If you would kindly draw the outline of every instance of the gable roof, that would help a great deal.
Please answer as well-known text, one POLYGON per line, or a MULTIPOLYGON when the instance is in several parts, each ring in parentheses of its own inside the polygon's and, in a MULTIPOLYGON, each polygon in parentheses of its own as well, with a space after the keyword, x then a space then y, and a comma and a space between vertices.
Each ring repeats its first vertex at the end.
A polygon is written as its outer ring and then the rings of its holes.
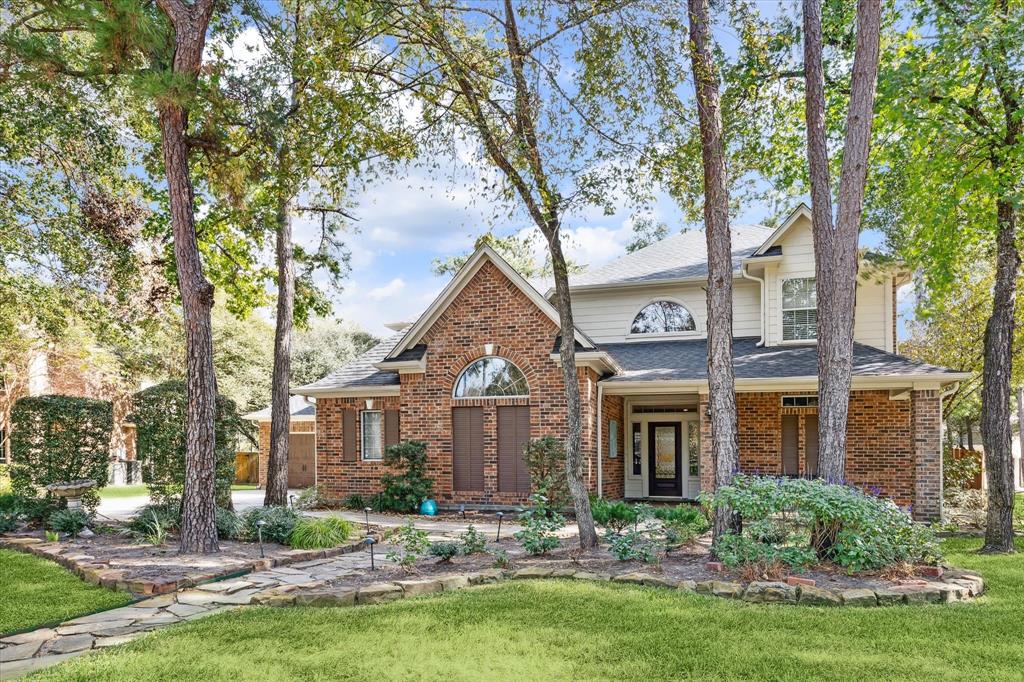
POLYGON ((804 217, 809 221, 813 220, 811 210, 806 203, 801 202, 789 215, 777 229, 775 229, 759 248, 755 251, 754 256, 761 256, 766 255, 769 250, 776 246, 777 243, 788 230, 795 225, 799 218, 804 217))
POLYGON ((375 365, 383 360, 403 336, 406 329, 392 335, 330 374, 315 382, 292 389, 292 393, 301 396, 312 396, 334 394, 357 393, 361 395, 367 395, 377 392, 397 392, 401 379, 396 372, 379 370, 375 365))
MULTIPOLYGON (((560 326, 559 314, 552 304, 517 271, 489 246, 483 244, 472 255, 424 312, 385 356, 381 360, 388 362, 396 360, 406 351, 416 346, 436 321, 477 273, 486 262, 491 262, 543 313, 557 326, 560 326)), ((575 332, 576 340, 585 348, 592 348, 596 344, 577 328, 575 332)))
MULTIPOLYGON (((311 421, 315 419, 315 404, 308 401, 304 396, 294 395, 289 398, 289 414, 292 421, 311 421)), ((272 406, 268 406, 263 409, 246 414, 242 418, 253 421, 270 421, 272 406)))
MULTIPOLYGON (((668 281, 706 279, 708 272, 706 237, 703 231, 689 230, 668 237, 617 259, 601 267, 572 276, 570 283, 572 289, 638 285, 668 281)), ((743 259, 753 255, 772 233, 772 229, 761 225, 732 225, 730 229, 732 244, 732 261, 734 270, 738 270, 743 259)))

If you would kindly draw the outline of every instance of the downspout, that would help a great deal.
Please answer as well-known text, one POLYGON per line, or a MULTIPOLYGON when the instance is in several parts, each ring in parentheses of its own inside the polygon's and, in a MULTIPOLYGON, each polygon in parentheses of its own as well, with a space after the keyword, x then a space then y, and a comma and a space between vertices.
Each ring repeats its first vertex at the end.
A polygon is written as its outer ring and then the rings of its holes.
POLYGON ((602 439, 603 432, 602 425, 603 399, 603 386, 599 381, 597 384, 597 484, 597 492, 598 498, 603 498, 603 493, 602 439))
POLYGON ((765 308, 765 283, 763 278, 756 277, 750 274, 747 270, 748 263, 743 263, 740 272, 742 278, 753 280, 759 282, 760 300, 759 321, 760 339, 756 345, 758 347, 764 346, 765 342, 765 326, 764 322, 766 313, 765 308))

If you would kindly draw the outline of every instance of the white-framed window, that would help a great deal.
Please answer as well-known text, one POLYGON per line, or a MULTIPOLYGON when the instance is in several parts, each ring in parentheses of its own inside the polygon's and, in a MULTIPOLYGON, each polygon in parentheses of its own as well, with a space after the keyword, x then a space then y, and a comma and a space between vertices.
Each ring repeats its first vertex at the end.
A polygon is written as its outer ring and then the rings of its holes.
POLYGON ((783 341, 792 341, 813 340, 817 339, 817 303, 815 278, 784 279, 782 289, 782 311, 783 341))
POLYGON ((657 300, 648 304, 638 312, 631 324, 630 334, 661 334, 691 332, 696 330, 696 324, 693 316, 686 307, 679 303, 669 300, 657 300))
POLYGON ((781 399, 781 407, 818 407, 818 395, 784 395, 781 399))
POLYGON ((361 412, 362 454, 362 460, 381 460, 383 456, 383 444, 382 431, 383 413, 378 410, 365 410, 361 412))
POLYGON ((517 366, 507 359, 496 356, 485 356, 471 363, 463 370, 455 384, 453 391, 453 398, 528 397, 530 393, 528 384, 524 374, 517 366))

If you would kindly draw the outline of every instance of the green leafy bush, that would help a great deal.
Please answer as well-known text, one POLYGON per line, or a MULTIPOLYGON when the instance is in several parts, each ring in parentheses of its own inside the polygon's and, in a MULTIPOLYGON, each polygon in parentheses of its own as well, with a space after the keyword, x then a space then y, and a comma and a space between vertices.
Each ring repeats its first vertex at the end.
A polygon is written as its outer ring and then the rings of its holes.
POLYGON ((72 509, 64 508, 55 510, 50 516, 47 524, 50 529, 71 536, 77 536, 81 531, 87 527, 90 521, 90 517, 87 512, 82 509, 72 509))
POLYGON ((397 563, 404 569, 408 571, 429 547, 428 535, 426 531, 416 528, 410 519, 406 524, 397 531, 392 540, 394 548, 385 555, 388 559, 397 563))
POLYGON ((20 520, 18 515, 7 511, 0 511, 0 533, 7 533, 16 529, 20 520))
MULTIPOLYGON (((66 396, 37 396, 22 398, 16 401, 11 411, 11 458, 10 475, 13 490, 27 497, 36 497, 39 490, 51 484, 87 479, 95 480, 98 488, 107 483, 113 416, 112 404, 108 401, 66 396)), ((94 510, 100 502, 95 487, 83 496, 82 503, 88 510, 94 510)))
POLYGON ((139 509, 133 517, 127 522, 126 526, 130 531, 142 535, 150 534, 157 525, 165 531, 177 530, 180 525, 180 502, 176 500, 171 500, 166 502, 149 504, 139 509))
POLYGON ((300 519, 300 515, 295 511, 286 507, 258 507, 248 510, 242 517, 243 535, 248 540, 255 541, 260 537, 259 524, 261 520, 265 522, 262 528, 262 538, 264 542, 272 542, 282 544, 288 544, 292 532, 300 519))
POLYGON ((459 543, 450 541, 438 541, 430 544, 428 551, 430 555, 439 558, 441 562, 450 562, 452 558, 460 554, 460 547, 459 543))
POLYGON ((698 525, 703 522, 706 523, 707 519, 699 507, 686 504, 682 504, 674 506, 655 507, 652 515, 656 518, 667 523, 677 523, 698 525))
POLYGON ((530 555, 541 555, 558 547, 559 542, 555 532, 565 525, 565 520, 558 510, 549 506, 547 498, 539 493, 535 493, 530 496, 531 505, 520 514, 519 520, 525 527, 513 535, 530 555))
POLYGON ((216 515, 215 522, 219 539, 233 539, 237 538, 242 530, 243 525, 241 520, 233 511, 218 507, 216 510, 216 515))
POLYGON ((635 528, 641 518, 636 507, 621 500, 610 500, 593 496, 591 500, 591 508, 595 524, 608 530, 617 535, 622 533, 629 528, 635 528))
POLYGON ((327 498, 324 486, 318 484, 304 489, 297 496, 294 504, 297 509, 304 510, 309 510, 322 508, 326 506, 327 502, 327 498))
POLYGON ((12 492, 0 494, 0 512, 12 518, 25 520, 37 524, 42 524, 50 515, 54 511, 60 507, 58 503, 59 498, 36 497, 23 495, 12 492))
POLYGON ((657 542, 657 536, 634 529, 629 529, 620 533, 616 533, 607 528, 605 538, 609 545, 609 550, 616 559, 622 561, 641 560, 647 563, 659 563, 662 545, 657 542))
POLYGON ((744 562, 750 557, 777 559, 791 565, 803 565, 808 557, 831 561, 851 571, 877 569, 900 563, 935 563, 940 558, 936 537, 928 527, 916 523, 892 501, 872 496, 855 488, 814 480, 742 476, 735 477, 733 484, 718 489, 711 500, 711 507, 727 506, 740 515, 744 525, 742 540, 720 538, 714 552, 725 562, 744 562))
POLYGON ((506 550, 500 548, 493 552, 494 560, 492 566, 499 569, 508 569, 511 565, 511 560, 506 550))
POLYGON ((399 474, 386 474, 381 477, 383 489, 382 497, 387 509, 402 512, 416 512, 423 501, 429 498, 433 490, 433 480, 426 476, 427 457, 426 444, 422 441, 406 441, 387 447, 384 454, 384 463, 400 470, 399 474))
POLYGON ((369 506, 361 495, 357 494, 353 494, 346 497, 343 502, 343 506, 348 509, 361 511, 369 506))
POLYGON ((468 555, 479 553, 483 553, 486 549, 487 539, 483 534, 476 530, 474 526, 470 524, 465 532, 459 535, 459 540, 462 553, 468 555))
POLYGON ((968 484, 972 482, 981 470, 981 461, 980 456, 970 455, 959 457, 954 457, 951 448, 945 446, 943 460, 943 490, 947 492, 967 489, 968 484))
POLYGON ((297 522, 290 535, 290 543, 292 547, 299 549, 323 549, 336 547, 345 543, 351 535, 353 528, 351 523, 344 519, 337 517, 314 518, 304 517, 297 522))
POLYGON ((815 551, 808 546, 786 546, 763 543, 747 535, 739 534, 727 534, 720 538, 715 548, 716 554, 723 563, 731 568, 747 565, 781 563, 793 568, 808 566, 816 561, 815 551))
MULTIPOLYGON (((149 489, 151 498, 158 502, 180 497, 184 486, 186 441, 187 398, 184 381, 168 381, 141 391, 134 396, 132 420, 136 425, 138 458, 142 463, 143 477, 149 489)), ((252 437, 253 423, 242 419, 233 400, 218 394, 216 401, 215 424, 215 469, 214 473, 217 505, 225 508, 229 506, 231 489, 234 478, 235 444, 240 436, 252 437)))
POLYGON ((530 440, 524 448, 523 459, 529 473, 532 492, 543 496, 547 499, 546 508, 558 513, 572 504, 567 482, 565 464, 565 454, 563 442, 549 435, 541 438, 530 440))

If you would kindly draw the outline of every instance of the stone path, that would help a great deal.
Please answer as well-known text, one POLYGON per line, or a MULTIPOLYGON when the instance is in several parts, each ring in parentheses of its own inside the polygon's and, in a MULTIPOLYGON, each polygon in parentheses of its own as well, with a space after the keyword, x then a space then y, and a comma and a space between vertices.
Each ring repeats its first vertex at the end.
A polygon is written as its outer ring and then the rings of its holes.
MULTIPOLYGON (((362 551, 331 558, 315 560, 251 573, 235 579, 205 584, 195 588, 145 599, 126 606, 70 620, 54 628, 44 628, 0 639, 0 680, 8 680, 95 650, 128 642, 149 632, 177 623, 194 620, 252 603, 273 603, 273 598, 301 588, 312 589, 328 581, 361 574, 370 568, 369 552, 362 551)), ((381 544, 375 551, 377 566, 388 563, 384 555, 389 547, 381 544)))

